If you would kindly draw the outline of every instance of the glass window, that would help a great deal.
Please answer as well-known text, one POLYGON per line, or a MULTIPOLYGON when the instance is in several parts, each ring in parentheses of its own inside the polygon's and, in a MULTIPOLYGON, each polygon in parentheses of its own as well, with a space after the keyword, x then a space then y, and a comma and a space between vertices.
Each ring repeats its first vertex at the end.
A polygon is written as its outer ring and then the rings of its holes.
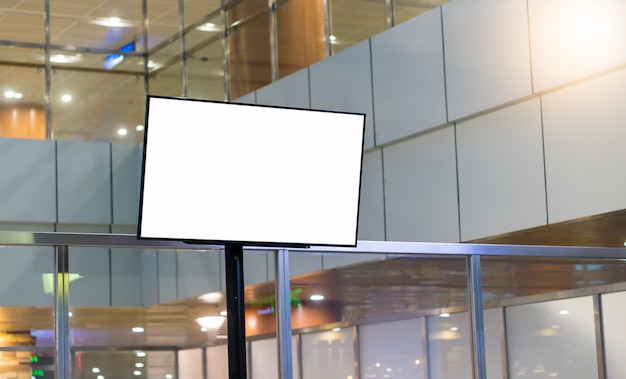
POLYGON ((302 379, 325 378, 334 379, 355 378, 355 364, 353 329, 352 327, 344 328, 306 334, 302 334, 302 379))
MULTIPOLYGON (((79 71, 68 69, 57 69, 52 76, 51 104, 52 108, 52 131, 55 139, 64 139, 98 141, 131 142, 136 143, 142 140, 142 132, 136 130, 137 125, 142 125, 144 121, 144 110, 145 96, 143 74, 124 74, 112 72, 101 72, 79 71)), ((103 54, 93 59, 104 58, 103 54)))
MULTIPOLYGON (((4 65, 0 65, 0 75, 3 79, 0 85, 0 137, 46 139, 46 120, 44 104, 44 89, 45 83, 44 72, 35 67, 23 67, 4 65)), ((18 54, 24 50, 25 55, 33 55, 34 51, 26 49, 0 47, 0 55, 4 54, 15 50, 18 54)))
POLYGON ((224 52, 220 33, 223 27, 221 22, 221 18, 217 18, 186 35, 186 47, 188 48, 187 63, 187 94, 189 97, 213 100, 225 100, 224 67, 224 52))
POLYGON ((277 35, 279 74, 280 79, 301 69, 309 66, 326 57, 326 52, 323 1, 290 0, 278 7, 276 14, 277 24, 277 35))
POLYGON ((221 5, 221 0, 185 0, 184 4, 185 28, 200 21, 208 15, 220 9, 221 5))
POLYGON ((394 0, 394 8, 395 16, 394 20, 396 25, 418 16, 425 12, 438 6, 448 1, 449 0, 405 0, 397 1, 399 0, 394 0))
POLYGON ((384 1, 377 2, 366 0, 332 0, 331 5, 331 42, 334 54, 385 30, 386 28, 386 6, 384 1))
POLYGON ((15 1, 3 2, 0 8, 0 39, 7 41, 12 41, 36 43, 44 43, 44 2, 35 0, 27 0, 25 1, 15 1))

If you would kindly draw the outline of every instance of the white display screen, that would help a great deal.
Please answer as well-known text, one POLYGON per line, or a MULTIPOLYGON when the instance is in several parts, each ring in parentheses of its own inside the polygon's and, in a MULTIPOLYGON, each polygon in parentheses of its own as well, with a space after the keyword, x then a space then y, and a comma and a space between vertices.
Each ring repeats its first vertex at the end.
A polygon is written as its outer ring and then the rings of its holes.
POLYGON ((365 115, 360 114, 319 111, 149 96, 147 100, 143 167, 138 237, 229 244, 280 246, 326 245, 335 246, 356 246, 356 241, 365 115))

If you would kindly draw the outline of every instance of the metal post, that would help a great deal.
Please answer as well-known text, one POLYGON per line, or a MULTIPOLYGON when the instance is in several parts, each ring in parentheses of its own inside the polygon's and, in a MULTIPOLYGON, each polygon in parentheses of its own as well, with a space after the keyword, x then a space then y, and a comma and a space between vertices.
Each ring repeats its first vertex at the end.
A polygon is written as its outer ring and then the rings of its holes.
POLYGON ((185 37, 184 33, 185 25, 184 4, 184 0, 179 0, 179 35, 181 42, 181 56, 180 60, 181 64, 181 75, 182 85, 181 96, 186 98, 187 94, 187 59, 185 37))
POLYGON ((602 318, 602 303, 601 296, 598 294, 593 295, 594 315, 595 333, 596 339, 597 365, 598 367, 598 379, 605 379, 606 375, 606 366, 604 346, 605 346, 604 339, 604 326, 602 318))
POLYGON ((149 70, 148 39, 148 32, 149 24, 148 13, 147 0, 142 0, 142 53, 144 60, 144 90, 146 95, 150 94, 149 93, 149 70))
POLYGON ((471 333, 472 349, 473 367, 474 379, 486 379, 486 359, 483 315, 482 296, 482 286, 480 260, 480 255, 472 255, 467 258, 469 275, 468 280, 468 284, 470 301, 469 308, 471 333))
POLYGON ((228 341, 229 379, 246 379, 247 374, 246 367, 245 316, 244 291, 243 260, 243 247, 240 245, 226 245, 225 249, 226 287, 226 293, 228 341))
POLYGON ((221 11, 222 21, 224 30, 223 35, 221 40, 222 44, 223 56, 224 82, 224 101, 231 101, 230 78, 230 48, 229 44, 230 28, 228 15, 225 9, 226 3, 227 5, 227 0, 222 0, 221 11))
POLYGON ((54 331, 55 337, 55 378, 62 379, 70 379, 70 369, 71 365, 69 335, 69 284, 68 245, 55 246, 55 273, 54 292, 55 296, 54 315, 55 327, 54 331))
POLYGON ((277 8, 275 0, 268 0, 269 22, 270 51, 271 63, 271 74, 272 82, 277 81, 279 77, 278 57, 278 53, 277 18, 276 12, 277 8))
POLYGON ((326 46, 327 56, 331 56, 333 54, 332 49, 331 39, 330 38, 332 34, 331 25, 331 21, 330 0, 323 0, 324 16, 324 22, 325 40, 326 46))
POLYGON ((386 25, 388 29, 393 27, 394 25, 395 27, 395 0, 386 0, 386 25))
POLYGON ((276 278, 275 283, 276 315, 277 346, 278 352, 278 379, 293 379, 292 361, 291 318, 291 302, 290 283, 289 260, 289 251, 284 249, 275 251, 275 272, 276 278))
POLYGON ((52 73, 50 57, 51 55, 51 45, 50 16, 51 18, 50 9, 50 0, 44 0, 44 44, 45 48, 44 67, 45 85, 44 100, 44 104, 46 123, 46 139, 50 140, 53 139, 51 100, 51 77, 52 73))

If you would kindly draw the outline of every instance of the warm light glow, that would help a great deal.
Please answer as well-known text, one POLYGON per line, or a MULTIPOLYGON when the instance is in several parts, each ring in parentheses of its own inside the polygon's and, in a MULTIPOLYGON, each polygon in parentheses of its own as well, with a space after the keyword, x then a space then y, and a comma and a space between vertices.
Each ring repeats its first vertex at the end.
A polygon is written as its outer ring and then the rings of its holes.
POLYGON ((138 351, 137 353, 136 351, 136 356, 139 357, 146 357, 146 353, 142 351, 138 351))
POLYGON ((325 297, 323 295, 319 294, 315 294, 310 296, 310 300, 315 301, 320 301, 325 299, 325 297))
POLYGON ((61 97, 61 100, 64 102, 70 102, 72 100, 72 96, 67 94, 61 97))
POLYGON ((218 29, 214 23, 205 23, 198 27, 197 30, 205 32, 216 32, 220 30, 218 29))
POLYGON ((166 374, 165 377, 167 379, 172 379, 173 377, 173 375, 171 374, 166 374))
POLYGON ((205 328, 209 330, 216 330, 220 328, 224 322, 225 321, 225 317, 221 316, 206 316, 204 317, 200 317, 196 319, 196 321, 200 326, 205 328))
POLYGON ((144 332, 144 328, 142 327, 134 327, 130 330, 132 330, 132 332, 137 333, 142 333, 144 332))
POLYGON ((438 315, 440 316, 438 317, 446 318, 450 317, 450 313, 442 313, 438 315))
POLYGON ((138 362, 136 364, 135 362, 135 367, 138 368, 142 368, 144 367, 144 363, 138 362))
POLYGON ((13 91, 6 91, 4 94, 6 98, 14 98, 15 94, 15 92, 13 91))
POLYGON ((220 315, 225 317, 226 315, 227 317, 227 311, 225 310, 223 311, 222 312, 221 310, 220 315))
POLYGON ((128 134, 128 131, 124 128, 120 128, 119 130, 118 128, 117 134, 121 136, 124 136, 128 134))
POLYGON ((207 328, 203 327, 202 327, 199 329, 203 332, 207 332, 209 330, 207 328))
POLYGON ((137 370, 135 370, 134 372, 133 370, 133 375, 137 376, 141 375, 141 371, 137 370))
POLYGON ((419 365, 421 362, 419 359, 417 361, 416 359, 414 363, 417 365, 419 365))
POLYGON ((220 292, 212 292, 199 296, 197 299, 207 303, 218 303, 222 301, 224 297, 222 293, 220 292))
POLYGON ((68 316, 71 317, 73 317, 73 313, 70 311, 69 313, 68 311, 68 316))
POLYGON ((77 62, 81 60, 81 56, 80 54, 76 55, 70 55, 70 56, 62 54, 53 54, 55 55, 51 55, 50 60, 53 63, 58 63, 62 64, 73 63, 77 62))
POLYGON ((98 379, 104 379, 106 378, 102 375, 98 375, 97 378, 98 379))
POLYGON ((329 36, 330 41, 336 41, 336 36, 332 35, 329 36))
POLYGON ((380 363, 376 363, 375 365, 376 367, 380 367, 382 365, 380 363))
POLYGON ((569 311, 567 310, 561 310, 560 312, 559 310, 559 315, 568 315, 569 313, 569 311))
POLYGON ((454 332, 458 331, 460 329, 457 327, 451 327, 450 330, 454 332))
POLYGON ((137 125, 136 127, 136 131, 138 131, 139 132, 144 130, 144 125, 137 125))
POLYGON ((334 328, 330 331, 334 332, 338 332, 341 331, 341 328, 340 328, 336 327, 338 328, 334 328))
POLYGON ((92 372, 95 373, 99 373, 100 371, 101 370, 97 367, 93 367, 95 368, 92 368, 92 372))
POLYGON ((218 335, 217 334, 216 339, 226 339, 228 338, 227 335, 218 335))
POLYGON ((23 94, 18 92, 17 91, 14 95, 14 98, 17 99, 21 99, 23 96, 23 94))

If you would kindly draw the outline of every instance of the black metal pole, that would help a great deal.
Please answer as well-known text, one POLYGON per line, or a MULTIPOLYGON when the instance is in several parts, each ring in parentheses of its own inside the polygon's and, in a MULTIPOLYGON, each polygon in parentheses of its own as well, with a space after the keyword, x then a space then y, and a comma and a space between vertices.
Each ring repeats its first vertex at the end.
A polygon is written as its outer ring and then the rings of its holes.
POLYGON ((229 370, 229 379, 246 379, 247 375, 246 362, 245 323, 244 286, 243 265, 243 246, 239 245, 228 245, 225 247, 226 289, 227 320, 228 342, 229 370))

